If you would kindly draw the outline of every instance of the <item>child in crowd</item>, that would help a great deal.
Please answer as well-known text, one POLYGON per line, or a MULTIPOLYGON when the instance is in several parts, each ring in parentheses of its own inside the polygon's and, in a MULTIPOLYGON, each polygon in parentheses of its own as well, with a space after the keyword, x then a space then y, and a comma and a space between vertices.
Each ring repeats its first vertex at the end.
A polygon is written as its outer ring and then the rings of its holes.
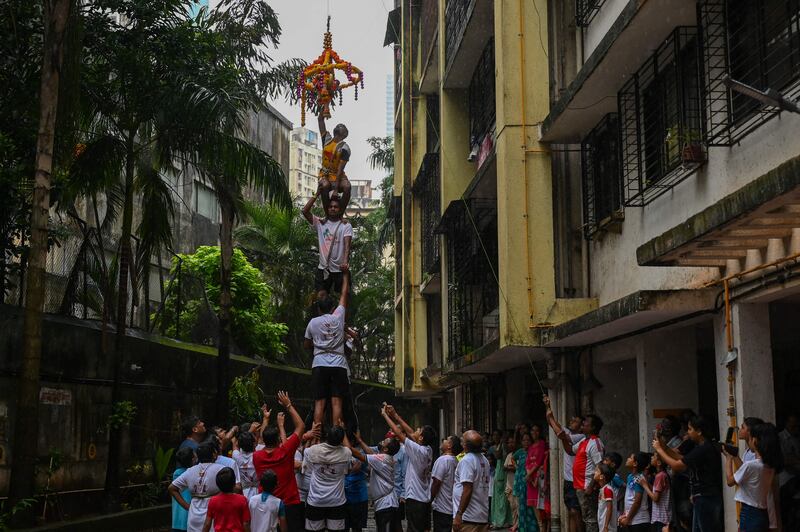
POLYGON ((593 480, 599 486, 598 507, 598 525, 600 532, 616 532, 618 523, 618 513, 616 501, 618 491, 614 486, 612 482, 615 472, 612 467, 605 463, 601 463, 595 470, 593 480))
POLYGON ((639 481, 649 466, 651 460, 649 453, 640 452, 631 454, 625 464, 631 472, 627 477, 624 514, 619 517, 619 525, 627 527, 630 532, 648 532, 650 527, 650 515, 648 503, 644 496, 644 490, 639 481))
POLYGON ((261 476, 260 481, 262 492, 251 497, 248 504, 251 518, 251 532, 275 532, 279 525, 281 531, 289 530, 286 517, 284 504, 282 500, 272 495, 277 485, 277 476, 273 470, 268 469, 261 476))
POLYGON ((624 510, 625 486, 625 482, 621 477, 618 472, 622 464, 622 456, 616 452, 609 452, 604 455, 603 459, 603 463, 609 466, 614 474, 611 483, 613 487, 616 498, 615 502, 618 514, 622 514, 624 510))
POLYGON ((215 480, 217 474, 225 467, 215 462, 217 458, 216 448, 210 441, 199 445, 196 450, 197 464, 189 468, 173 481, 168 490, 171 497, 183 508, 188 511, 187 532, 199 532, 203 529, 210 498, 220 492, 215 480), (181 494, 188 489, 192 500, 186 500, 181 494))
POLYGON ((224 467, 216 474, 216 483, 220 493, 212 497, 208 504, 206 517, 202 532, 210 532, 213 523, 215 532, 249 532, 250 514, 247 501, 243 495, 233 493, 236 482, 235 474, 232 468, 224 467))
POLYGON ((651 466, 656 472, 652 487, 645 477, 641 476, 638 481, 648 496, 652 500, 651 521, 653 531, 660 531, 671 522, 672 518, 671 493, 670 490, 670 479, 664 464, 657 453, 654 453, 651 460, 651 466))
MULTIPOLYGON (((176 465, 172 480, 174 481, 182 475, 186 470, 194 465, 195 456, 192 448, 187 446, 181 448, 175 453, 176 465)), ((172 532, 187 531, 188 521, 188 510, 184 508, 174 499, 172 499, 172 532)), ((180 492, 184 500, 191 501, 191 491, 187 488, 180 492)))
POLYGON ((258 492, 258 481, 253 461, 253 453, 255 450, 255 439, 252 433, 248 432, 240 433, 238 437, 233 438, 232 442, 233 450, 232 457, 239 469, 242 493, 247 500, 258 492))

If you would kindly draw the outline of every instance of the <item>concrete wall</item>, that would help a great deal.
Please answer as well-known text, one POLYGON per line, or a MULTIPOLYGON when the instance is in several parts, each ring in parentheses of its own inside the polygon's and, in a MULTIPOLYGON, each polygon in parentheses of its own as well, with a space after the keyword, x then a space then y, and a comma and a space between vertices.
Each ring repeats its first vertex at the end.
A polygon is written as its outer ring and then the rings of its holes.
POLYGON ((595 361, 593 369, 595 376, 604 386, 594 393, 595 412, 604 420, 604 426, 600 435, 607 451, 617 451, 624 457, 637 450, 639 446, 638 431, 638 416, 637 373, 636 362, 633 358, 604 363, 595 361))
POLYGON ((584 28, 583 41, 583 49, 584 59, 589 57, 613 24, 624 8, 629 2, 629 0, 605 0, 602 6, 596 14, 587 28, 584 28))
MULTIPOLYGON (((104 479, 107 447, 106 423, 110 413, 112 366, 110 357, 103 355, 100 323, 48 316, 44 323, 39 441, 34 443, 45 464, 51 451, 56 450, 63 454, 64 465, 51 480, 50 488, 54 490, 101 488, 104 479), (90 449, 96 449, 96 456, 90 457, 90 449)), ((134 463, 151 461, 156 446, 168 448, 180 442, 178 427, 182 417, 193 413, 210 419, 215 409, 216 354, 213 348, 182 343, 150 335, 127 337, 121 370, 122 399, 134 402, 138 411, 130 427, 124 431, 121 471, 134 463)), ((7 492, 10 467, 16 392, 16 377, 21 355, 22 315, 19 308, 2 306, 0 310, 0 495, 7 492)), ((396 402, 390 387, 359 382, 352 385, 362 432, 370 442, 385 434, 385 424, 380 418, 379 409, 382 401, 393 402, 408 414, 419 409, 419 422, 436 424, 431 409, 422 409, 415 403, 396 402)), ((272 405, 277 389, 287 389, 302 415, 311 409, 310 370, 272 365, 260 365, 260 385, 272 405)), ((256 366, 256 360, 234 355, 231 370, 233 376, 244 375, 256 366)), ((109 350, 113 345, 113 336, 109 333, 109 350)), ((136 480, 123 473, 122 479, 136 480)))
POLYGON ((610 233, 593 241, 590 246, 592 296, 597 297, 602 305, 638 290, 649 289, 692 288, 719 276, 717 268, 677 268, 639 267, 636 261, 636 247, 672 228, 789 159, 800 152, 800 116, 785 114, 778 119, 773 119, 743 139, 740 144, 729 148, 709 148, 708 163, 696 173, 644 208, 632 207, 625 208, 625 218, 619 234, 610 233))

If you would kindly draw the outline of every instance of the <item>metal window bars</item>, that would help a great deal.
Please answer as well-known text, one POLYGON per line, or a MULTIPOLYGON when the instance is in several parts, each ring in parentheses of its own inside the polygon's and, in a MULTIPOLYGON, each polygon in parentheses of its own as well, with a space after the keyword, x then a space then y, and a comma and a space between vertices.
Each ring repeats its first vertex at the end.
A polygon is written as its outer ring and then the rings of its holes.
POLYGON ((449 356, 451 360, 472 352, 488 343, 491 339, 485 336, 484 319, 499 306, 499 288, 494 274, 497 270, 498 253, 497 246, 497 216, 496 199, 470 199, 451 202, 443 217, 441 226, 446 238, 446 251, 448 314, 448 340, 449 356))
POLYGON ((495 84, 496 80, 495 67, 494 38, 491 38, 485 47, 473 74, 468 91, 470 134, 470 148, 481 142, 486 134, 490 132, 495 123, 496 115, 495 84))
POLYGON ((592 129, 582 142, 581 147, 584 226, 584 235, 588 240, 604 226, 622 216, 622 184, 620 166, 619 120, 617 113, 609 113, 592 129))
POLYGON ((778 109, 766 107, 750 97, 733 91, 724 83, 729 77, 761 90, 769 88, 782 92, 788 99, 800 99, 800 0, 703 0, 699 6, 699 18, 702 31, 704 54, 704 81, 706 97, 706 123, 709 146, 731 146, 779 113, 778 109))
POLYGON ((426 96, 426 153, 438 152, 440 145, 440 108, 439 95, 437 94, 426 96))
POLYGON ((696 27, 677 27, 673 32, 620 90, 618 100, 623 191, 625 206, 644 206, 668 191, 694 173, 706 160, 704 121, 703 91, 700 74, 702 60, 696 27))
POLYGON ((575 9, 576 25, 579 27, 588 27, 591 22, 606 0, 575 0, 575 9))
POLYGON ((420 213, 420 234, 422 242, 422 270, 430 275, 439 272, 439 235, 434 232, 441 218, 440 195, 440 160, 439 153, 427 153, 424 157, 413 186, 412 192, 419 201, 420 213))
POLYGON ((459 45, 467 24, 467 15, 471 5, 476 0, 447 0, 445 8, 445 64, 448 65, 452 62, 459 45))

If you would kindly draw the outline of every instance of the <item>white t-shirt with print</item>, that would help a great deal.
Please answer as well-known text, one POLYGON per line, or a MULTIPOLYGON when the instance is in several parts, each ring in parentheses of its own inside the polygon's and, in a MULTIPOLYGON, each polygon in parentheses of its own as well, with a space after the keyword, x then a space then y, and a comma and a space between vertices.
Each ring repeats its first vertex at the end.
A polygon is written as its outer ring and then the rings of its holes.
POLYGON ((249 500, 250 497, 258 493, 258 487, 259 483, 253 463, 252 457, 253 453, 249 453, 239 450, 234 450, 232 454, 232 459, 236 462, 240 475, 241 484, 244 496, 249 500))
POLYGON ((432 503, 432 509, 442 513, 450 513, 452 509, 453 486, 455 471, 457 465, 457 461, 455 457, 451 455, 441 455, 434 463, 432 470, 431 477, 441 481, 441 486, 436 497, 432 503))
POLYGON ((189 468, 171 483, 181 492, 188 488, 192 496, 188 513, 188 525, 187 530, 193 532, 201 532, 205 521, 209 499, 220 492, 216 482, 216 475, 226 466, 218 463, 200 463, 189 468))
POLYGON ((769 486, 764 482, 763 477, 765 467, 761 459, 756 458, 742 463, 741 467, 734 473, 734 479, 738 486, 735 496, 735 500, 753 507, 763 509, 767 509, 767 498, 769 491, 769 486))
POLYGON ((350 450, 345 448, 347 456, 346 460, 330 463, 313 462, 308 451, 304 454, 303 469, 311 471, 309 486, 306 503, 315 507, 326 508, 340 506, 346 504, 345 488, 345 478, 351 468, 350 464, 352 457, 350 450))
MULTIPOLYGON (((572 482, 573 480, 573 469, 575 456, 564 451, 563 454, 563 477, 565 481, 572 482)), ((580 443, 585 437, 585 435, 581 433, 573 433, 567 428, 563 428, 564 432, 570 437, 571 443, 574 449, 575 444, 580 443)))
POLYGON ((344 237, 350 237, 352 241, 353 233, 353 229, 350 223, 342 220, 336 221, 325 221, 316 216, 313 216, 312 226, 316 229, 318 238, 319 260, 318 269, 326 269, 330 272, 340 272, 345 258, 345 254, 344 237))
POLYGON ((368 488, 368 494, 373 503, 375 511, 399 507, 399 501, 395 492, 394 481, 394 472, 395 462, 393 457, 387 454, 368 454, 366 456, 370 471, 370 476, 368 488))
POLYGON ((236 461, 232 458, 220 454, 217 458, 216 463, 220 464, 226 467, 230 467, 234 471, 236 483, 241 483, 241 479, 240 470, 236 461))
POLYGON ((472 483, 472 496, 462 516, 462 522, 483 524, 489 521, 489 499, 491 491, 490 476, 490 465, 487 459, 482 454, 474 453, 467 453, 458 464, 456 468, 454 478, 452 514, 455 518, 459 508, 463 491, 464 483, 472 483))
POLYGON ((430 488, 431 466, 433 451, 430 446, 423 446, 415 442, 410 438, 406 438, 404 444, 404 449, 407 463, 406 468, 404 498, 413 500, 425 503, 430 502, 430 488))
POLYGON ((311 319, 307 326, 305 338, 312 341, 314 345, 314 356, 311 368, 320 367, 340 367, 349 371, 349 366, 344 353, 344 331, 345 307, 340 305, 330 314, 326 314, 311 319))

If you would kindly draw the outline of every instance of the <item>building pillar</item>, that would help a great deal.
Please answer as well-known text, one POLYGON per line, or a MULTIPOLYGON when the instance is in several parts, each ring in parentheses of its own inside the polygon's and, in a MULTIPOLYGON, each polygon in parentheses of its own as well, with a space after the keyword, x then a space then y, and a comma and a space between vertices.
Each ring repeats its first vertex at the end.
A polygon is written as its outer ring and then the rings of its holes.
MULTIPOLYGON (((738 358, 733 364, 736 423, 740 425, 744 417, 759 417, 765 420, 775 421, 775 406, 769 311, 769 304, 731 303, 731 310, 733 347, 738 350, 738 358)), ((726 331, 725 315, 723 310, 715 319, 715 344, 719 426, 721 439, 725 437, 727 429, 731 424, 729 413, 729 370, 724 364, 728 351, 726 331)), ((723 493, 725 530, 737 530, 734 489, 723 487, 723 493)), ((740 453, 744 451, 744 443, 739 441, 740 453)), ((724 478, 720 481, 725 486, 724 478)))
MULTIPOLYGON (((551 532, 559 532, 562 528, 562 519, 568 519, 568 512, 562 501, 563 489, 563 457, 562 444, 555 434, 546 425, 542 428, 548 431, 550 474, 551 521, 550 526, 551 532)), ((560 375, 566 375, 566 361, 564 356, 557 356, 552 355, 547 364, 548 370, 548 379, 555 380, 559 383, 555 389, 550 391, 551 407, 559 423, 566 424, 568 421, 567 404, 568 388, 567 379, 556 379, 560 375)))
POLYGON ((498 271, 500 290, 504 295, 500 305, 500 345, 531 345, 533 326, 552 321, 555 303, 553 212, 551 161, 548 150, 538 143, 538 126, 549 112, 549 77, 547 56, 543 44, 549 42, 547 32, 548 2, 544 0, 529 2, 502 0, 494 3, 496 71, 496 125, 498 241, 502 243, 498 252, 498 271))

